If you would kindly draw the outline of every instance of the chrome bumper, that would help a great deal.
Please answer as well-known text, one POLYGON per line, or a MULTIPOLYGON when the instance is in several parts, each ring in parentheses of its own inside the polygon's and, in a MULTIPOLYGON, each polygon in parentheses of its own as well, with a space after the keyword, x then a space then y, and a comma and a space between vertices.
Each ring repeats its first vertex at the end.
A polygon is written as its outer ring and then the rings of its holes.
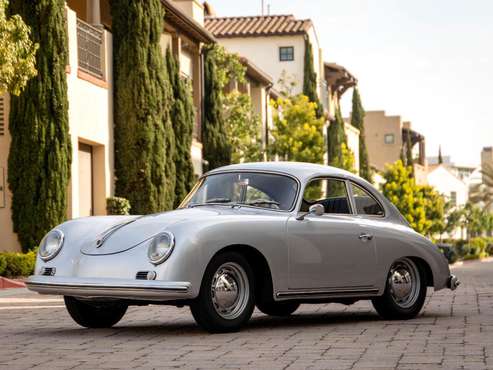
POLYGON ((458 289, 457 288, 460 284, 460 282, 458 278, 454 275, 450 275, 450 276, 447 281, 447 287, 452 290, 458 289))
POLYGON ((49 294, 70 296, 92 298, 114 298, 140 300, 149 300, 158 301, 177 300, 193 298, 191 295, 191 284, 188 282, 177 282, 144 280, 105 278, 90 278, 64 277, 42 276, 36 275, 31 277, 26 281, 27 289, 43 294, 49 294))

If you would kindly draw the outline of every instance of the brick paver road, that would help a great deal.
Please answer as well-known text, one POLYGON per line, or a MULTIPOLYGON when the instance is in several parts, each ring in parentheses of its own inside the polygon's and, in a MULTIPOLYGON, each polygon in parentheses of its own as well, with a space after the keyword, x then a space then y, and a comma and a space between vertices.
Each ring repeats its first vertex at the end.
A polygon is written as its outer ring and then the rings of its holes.
POLYGON ((463 283, 456 292, 445 290, 435 293, 430 290, 424 310, 419 318, 404 322, 381 321, 369 303, 364 301, 348 307, 336 304, 326 305, 303 305, 291 318, 271 318, 256 312, 249 325, 241 333, 210 335, 200 330, 195 324, 188 309, 162 306, 132 307, 121 322, 113 329, 93 330, 80 328, 70 319, 59 297, 40 296, 22 291, 13 293, 0 292, 0 369, 48 368, 52 369, 63 368, 86 369, 187 367, 185 368, 314 369, 353 369, 370 368, 435 369, 493 369, 493 262, 474 262, 456 268, 454 273, 460 276, 463 283))

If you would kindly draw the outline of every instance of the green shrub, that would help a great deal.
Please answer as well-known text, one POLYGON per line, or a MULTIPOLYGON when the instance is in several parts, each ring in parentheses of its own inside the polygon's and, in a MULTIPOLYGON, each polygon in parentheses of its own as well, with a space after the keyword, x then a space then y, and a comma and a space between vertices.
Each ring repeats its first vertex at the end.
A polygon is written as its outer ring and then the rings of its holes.
POLYGON ((7 265, 7 262, 5 256, 2 254, 0 254, 0 276, 3 276, 3 274, 7 265))
POLYGON ((451 265, 452 264, 454 263, 458 260, 458 256, 454 246, 453 246, 449 244, 445 244, 441 243, 442 244, 437 244, 437 246, 451 265))
POLYGON ((3 258, 6 262, 4 270, 0 274, 1 275, 10 278, 28 276, 33 274, 35 265, 36 257, 36 251, 31 251, 25 254, 21 253, 4 253, 0 255, 0 260, 3 258))
POLYGON ((111 198, 107 198, 107 203, 106 208, 108 216, 109 215, 129 215, 129 214, 131 207, 130 202, 126 198, 118 197, 109 197, 111 198))
POLYGON ((460 240, 455 243, 455 250, 457 254, 459 259, 463 259, 465 256, 469 255, 471 249, 469 245, 463 240, 460 240))

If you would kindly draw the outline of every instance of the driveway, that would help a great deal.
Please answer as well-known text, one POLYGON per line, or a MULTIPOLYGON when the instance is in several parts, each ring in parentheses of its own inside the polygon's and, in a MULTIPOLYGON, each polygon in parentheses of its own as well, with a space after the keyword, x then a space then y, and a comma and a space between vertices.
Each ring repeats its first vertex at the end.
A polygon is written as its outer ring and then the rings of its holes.
POLYGON ((370 303, 363 301, 348 307, 338 304, 304 305, 290 318, 270 318, 256 311, 249 325, 239 333, 209 335, 196 326, 188 309, 163 306, 131 307, 122 321, 112 329, 91 330, 78 327, 68 316, 60 297, 36 295, 21 289, 0 292, 0 369, 50 368, 77 369, 166 368, 179 367, 189 368, 294 369, 360 369, 364 368, 435 369, 493 369, 493 262, 472 262, 453 269, 463 283, 454 293, 448 290, 437 292, 429 291, 425 307, 419 318, 408 321, 383 321, 378 318, 370 303))

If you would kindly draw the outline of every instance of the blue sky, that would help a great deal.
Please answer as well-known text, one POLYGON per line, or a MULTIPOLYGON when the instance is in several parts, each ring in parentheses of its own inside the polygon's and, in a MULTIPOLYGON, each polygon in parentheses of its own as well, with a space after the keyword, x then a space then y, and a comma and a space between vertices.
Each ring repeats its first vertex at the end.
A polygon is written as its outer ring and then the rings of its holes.
MULTIPOLYGON (((384 110, 389 114, 399 114, 406 120, 410 120, 414 128, 426 136, 427 146, 427 155, 437 155, 440 143, 443 155, 450 155, 457 164, 479 165, 481 147, 493 145, 493 1, 487 0, 324 0, 264 0, 270 7, 271 14, 293 14, 299 18, 311 18, 314 22, 326 60, 344 65, 358 78, 364 106, 368 110, 384 110)), ((210 0, 218 15, 251 15, 260 13, 261 0, 246 1, 230 0, 210 0)), ((343 113, 347 114, 350 109, 351 91, 343 97, 343 113)))

